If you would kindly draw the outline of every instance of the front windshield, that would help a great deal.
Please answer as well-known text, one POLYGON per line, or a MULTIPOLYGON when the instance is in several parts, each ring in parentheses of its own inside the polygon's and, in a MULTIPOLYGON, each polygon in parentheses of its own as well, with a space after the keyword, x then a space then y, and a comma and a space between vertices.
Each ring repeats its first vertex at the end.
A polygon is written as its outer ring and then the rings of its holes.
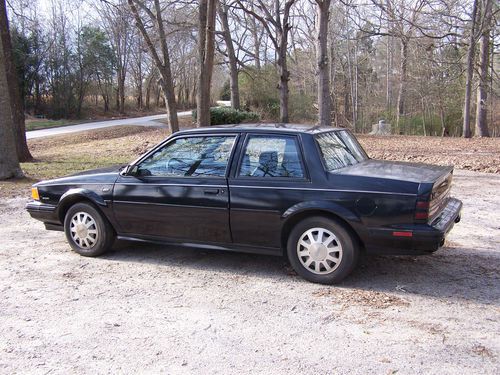
POLYGON ((331 172, 338 169, 353 165, 368 159, 368 156, 356 139, 349 131, 345 130, 335 131, 317 134, 316 138, 327 170, 331 172))

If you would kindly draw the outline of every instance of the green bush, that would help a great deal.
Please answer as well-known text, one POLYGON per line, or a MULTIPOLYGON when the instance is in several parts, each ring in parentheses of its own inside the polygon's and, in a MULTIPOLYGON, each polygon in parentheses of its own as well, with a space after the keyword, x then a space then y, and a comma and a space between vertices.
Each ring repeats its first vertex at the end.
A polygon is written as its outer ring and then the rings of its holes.
MULTIPOLYGON (((316 97, 292 91, 291 90, 289 98, 289 116, 291 122, 300 122, 304 121, 312 123, 316 122, 318 117, 318 110, 314 106, 314 104, 317 99, 316 97)), ((279 112, 279 102, 278 104, 278 114, 279 112)))
POLYGON ((279 78, 273 65, 266 65, 259 70, 253 67, 247 67, 240 72, 239 77, 240 98, 245 107, 250 108, 261 114, 261 116, 269 120, 278 120, 279 116, 279 100, 277 86, 279 78))
MULTIPOLYGON (((260 120, 259 115, 253 112, 250 112, 238 110, 228 107, 211 107, 210 110, 210 117, 211 125, 234 124, 238 124, 244 122, 256 122, 260 120)), ((196 122, 197 114, 196 110, 193 110, 192 115, 196 122)))

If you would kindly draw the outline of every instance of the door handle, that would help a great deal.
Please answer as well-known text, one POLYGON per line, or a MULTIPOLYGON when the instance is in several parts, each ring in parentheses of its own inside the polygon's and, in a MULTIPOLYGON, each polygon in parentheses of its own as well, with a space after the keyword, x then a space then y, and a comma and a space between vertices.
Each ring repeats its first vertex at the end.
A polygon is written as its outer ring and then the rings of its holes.
POLYGON ((213 188, 212 189, 208 188, 206 189, 204 189, 204 193, 207 194, 217 194, 219 193, 219 189, 213 188))

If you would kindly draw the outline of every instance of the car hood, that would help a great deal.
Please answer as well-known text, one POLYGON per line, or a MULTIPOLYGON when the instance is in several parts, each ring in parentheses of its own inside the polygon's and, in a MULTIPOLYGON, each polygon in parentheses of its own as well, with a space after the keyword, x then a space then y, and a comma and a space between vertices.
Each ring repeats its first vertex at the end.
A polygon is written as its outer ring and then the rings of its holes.
POLYGON ((69 185, 100 184, 111 184, 115 182, 122 167, 121 165, 114 166, 79 172, 75 174, 55 179, 43 181, 34 186, 56 185, 61 184, 65 185, 69 185))
POLYGON ((396 180, 417 183, 433 183, 453 171, 453 166, 442 166, 418 163, 376 160, 370 159, 357 164, 334 172, 335 173, 346 175, 368 177, 396 180))
POLYGON ((110 173, 114 174, 118 174, 123 165, 116 165, 114 166, 84 171, 73 174, 67 177, 81 176, 88 175, 106 174, 110 173))

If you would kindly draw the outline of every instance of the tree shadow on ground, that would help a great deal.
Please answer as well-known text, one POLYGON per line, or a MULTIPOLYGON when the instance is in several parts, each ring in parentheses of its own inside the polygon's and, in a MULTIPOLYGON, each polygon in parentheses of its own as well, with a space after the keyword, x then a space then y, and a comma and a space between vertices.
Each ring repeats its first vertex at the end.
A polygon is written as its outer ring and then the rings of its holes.
MULTIPOLYGON (((382 292, 425 296, 453 300, 467 301, 490 305, 500 305, 500 258, 494 251, 478 250, 456 247, 452 248, 444 247, 434 254, 416 257, 402 256, 379 256, 367 255, 362 257, 356 269, 339 287, 346 289, 358 289, 382 292)), ((102 257, 112 260, 153 264, 207 271, 259 278, 271 278, 285 285, 291 282, 307 282, 296 275, 284 257, 279 257, 218 251, 210 251, 197 249, 126 242, 118 241, 113 250, 102 257)))

